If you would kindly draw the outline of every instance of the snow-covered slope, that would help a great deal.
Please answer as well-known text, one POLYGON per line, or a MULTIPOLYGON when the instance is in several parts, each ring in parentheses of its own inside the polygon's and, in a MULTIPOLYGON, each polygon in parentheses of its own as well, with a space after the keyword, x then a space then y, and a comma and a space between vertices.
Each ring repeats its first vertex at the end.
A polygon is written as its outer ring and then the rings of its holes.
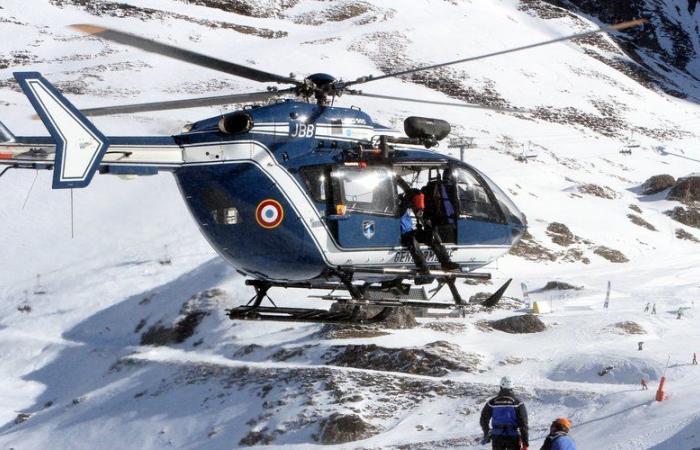
MULTIPOLYGON (((322 422, 335 413, 358 414, 374 435, 352 447, 477 447, 478 411, 502 375, 511 374, 530 408, 534 449, 555 416, 570 416, 579 448, 682 450, 700 447, 699 369, 688 364, 700 341, 697 312, 692 303, 699 293, 700 244, 677 237, 679 229, 700 240, 700 230, 675 222, 663 212, 680 205, 663 195, 642 196, 639 186, 648 176, 665 173, 678 177, 700 171, 697 36, 698 13, 690 4, 647 0, 640 10, 654 13, 655 36, 663 53, 648 42, 633 56, 643 68, 625 55, 634 33, 536 49, 401 80, 382 80, 365 86, 367 92, 534 108, 534 117, 342 97, 339 104, 360 106, 378 121, 397 126, 409 114, 449 119, 457 136, 473 136, 477 147, 468 153, 469 160, 509 191, 529 220, 531 238, 493 266, 493 285, 460 287, 465 295, 492 289, 507 278, 516 278, 507 296, 521 298, 520 281, 535 289, 554 279, 585 287, 571 295, 549 290, 531 295, 554 311, 541 317, 549 329, 524 337, 488 330, 479 322, 514 315, 513 310, 475 311, 466 319, 421 319, 417 328, 338 334, 320 326, 229 322, 223 311, 252 296, 233 269, 220 260, 199 234, 168 174, 129 181, 98 175, 88 189, 74 192, 74 235, 71 239, 70 194, 50 189, 50 173, 10 171, 0 179, 0 217, 4 238, 0 248, 0 442, 6 448, 232 448, 249 444, 303 447, 320 446, 322 422), (345 367, 340 358, 351 344, 428 350, 459 363, 444 375, 394 366, 345 367), (636 390, 642 375, 656 382, 670 356, 666 402, 654 403, 652 394, 636 390), (679 27, 691 36, 685 64, 679 58, 670 31, 679 27), (631 335, 613 324, 630 321, 641 325, 645 335, 631 335), (613 283, 610 309, 602 309, 607 280, 613 283), (596 372, 611 362, 617 367, 612 377, 599 377, 596 372), (191 336, 179 325, 187 318, 198 325, 191 336), (48 294, 33 295, 37 273, 48 294), (658 315, 644 314, 645 303, 656 303, 658 315), (641 145, 628 154, 618 152, 631 141, 641 145), (683 320, 676 320, 676 310, 688 306, 683 320), (14 423, 19 413, 31 414, 25 422, 14 423), (168 253, 172 265, 157 262, 168 253), (140 345, 168 341, 167 346, 140 345)), ((620 12, 602 10, 598 2, 567 2, 456 0, 372 1, 72 0, 35 1, 0 1, 0 119, 17 134, 47 134, 10 77, 13 70, 39 70, 81 107, 258 90, 264 86, 75 34, 65 26, 74 23, 104 24, 278 73, 328 72, 347 78, 485 53, 588 29, 620 12)), ((167 134, 190 121, 219 113, 219 107, 94 119, 106 134, 167 134)), ((289 304, 304 304, 303 296, 280 291, 272 296, 289 304)))

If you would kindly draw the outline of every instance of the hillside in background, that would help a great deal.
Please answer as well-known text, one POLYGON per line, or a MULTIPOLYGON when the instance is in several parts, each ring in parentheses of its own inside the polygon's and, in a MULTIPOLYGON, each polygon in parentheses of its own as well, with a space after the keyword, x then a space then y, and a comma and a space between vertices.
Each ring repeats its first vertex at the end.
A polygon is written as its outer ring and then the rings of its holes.
MULTIPOLYGON (((89 188, 74 192, 74 222, 72 238, 69 192, 51 190, 51 172, 10 171, 0 178, 0 356, 0 444, 5 448, 232 448, 248 445, 307 448, 357 439, 349 448, 479 448, 478 412, 503 375, 512 375, 531 412, 532 448, 538 448, 553 417, 570 416, 579 448, 681 450, 700 448, 700 396, 697 367, 688 365, 700 339, 696 301, 700 292, 700 215, 694 202, 668 198, 670 184, 651 194, 642 185, 650 176, 667 174, 676 179, 700 171, 700 69, 697 1, 645 0, 606 2, 591 0, 415 0, 409 7, 398 1, 234 0, 46 0, 31 2, 0 1, 0 120, 18 135, 47 134, 12 77, 12 71, 38 70, 81 108, 261 90, 265 86, 73 33, 67 26, 78 22, 105 25, 280 74, 325 72, 348 79, 501 50, 642 16, 650 18, 649 25, 613 35, 575 41, 365 85, 365 92, 531 109, 533 114, 509 114, 350 97, 336 99, 338 106, 358 106, 379 122, 399 129, 406 116, 440 117, 452 123, 453 136, 475 138, 466 158, 507 190, 529 221, 529 234, 511 253, 488 267, 495 277, 489 285, 460 285, 464 297, 498 288, 507 278, 514 278, 502 307, 491 312, 475 305, 464 319, 423 318, 403 329, 371 328, 349 329, 316 325, 231 322, 223 312, 253 295, 240 276, 220 259, 199 234, 169 173, 129 180, 97 175, 89 188), (540 316, 546 330, 517 336, 494 329, 489 322, 523 313, 521 281, 530 286, 532 298, 554 310, 540 316), (654 386, 667 365, 669 402, 656 403, 637 387, 642 376, 654 386), (543 289, 553 280, 568 282, 581 290, 543 289), (613 283, 610 309, 602 309, 607 281, 613 283), (601 366, 614 365, 613 377, 598 377, 601 366), (34 295, 37 273, 48 294, 34 295), (646 303, 656 304, 658 314, 644 313, 646 303), (681 321, 675 313, 688 306, 681 321), (173 264, 159 264, 167 254, 173 264)), ((107 135, 172 134, 190 122, 237 108, 233 106, 97 118, 93 122, 107 135)), ((271 298, 286 306, 314 304, 302 294, 279 290, 271 298)))

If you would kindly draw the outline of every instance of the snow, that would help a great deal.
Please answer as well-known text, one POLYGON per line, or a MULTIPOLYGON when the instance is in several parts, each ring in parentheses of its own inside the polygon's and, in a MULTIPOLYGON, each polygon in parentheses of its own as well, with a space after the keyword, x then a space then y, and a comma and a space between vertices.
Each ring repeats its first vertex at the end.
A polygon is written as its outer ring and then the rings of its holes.
MULTIPOLYGON (((552 419, 569 416, 579 448, 685 450, 700 447, 700 395, 698 369, 689 362, 699 347, 700 254, 695 243, 675 238, 676 228, 700 237, 698 230, 676 223, 662 212, 680 204, 664 200, 664 194, 642 197, 637 188, 649 176, 667 172, 677 178, 700 170, 698 86, 687 83, 688 100, 681 100, 643 86, 583 52, 581 45, 566 43, 455 67, 466 85, 479 90, 488 84, 514 107, 573 107, 597 116, 596 102, 612 103, 619 118, 635 130, 631 139, 641 146, 630 155, 619 154, 632 132, 624 128, 608 138, 589 128, 482 111, 398 103, 348 96, 337 100, 342 106, 359 105, 379 122, 397 126, 408 114, 447 118, 460 136, 474 136, 477 145, 466 158, 500 185, 527 216, 533 238, 556 253, 567 250, 552 243, 545 230, 550 222, 563 222, 577 236, 594 244, 575 244, 591 262, 531 261, 508 255, 489 267, 495 278, 490 286, 460 286, 464 296, 495 288, 513 276, 507 296, 521 298, 521 281, 534 291, 554 279, 585 287, 581 292, 548 291, 529 294, 532 300, 548 304, 553 311, 542 315, 546 332, 516 336, 477 327, 477 322, 511 316, 511 310, 480 311, 464 319, 448 319, 465 326, 461 332, 445 332, 422 326, 374 337, 328 340, 320 336, 321 325, 229 321, 223 309, 246 302, 252 294, 236 271, 216 256, 191 220, 172 177, 166 174, 129 181, 97 175, 89 188, 75 192, 75 237, 71 237, 69 192, 51 190, 50 172, 10 171, 0 179, 0 220, 3 226, 0 263, 0 444, 5 448, 235 448, 251 429, 274 435, 267 448, 315 448, 320 420, 334 412, 358 412, 383 431, 365 440, 337 448, 379 448, 411 444, 417 448, 478 448, 478 410, 504 374, 514 379, 530 410, 532 448, 538 448, 552 419), (330 345, 369 344, 395 348, 419 347, 440 339, 480 356, 480 370, 441 378, 329 366, 322 356, 330 345), (141 332, 157 323, 170 325, 180 317, 183 302, 215 287, 221 290, 193 337, 178 345, 141 346, 141 332), (592 252, 599 244, 621 251, 630 262, 613 264, 592 252), (611 188, 617 198, 605 199, 581 193, 577 187, 590 183, 611 188), (621 321, 636 321, 647 333, 643 335, 621 335, 610 328, 621 321), (628 221, 634 204, 658 231, 650 231, 628 221), (657 380, 665 371, 668 402, 653 402, 657 380), (662 139, 643 133, 641 127, 685 132, 662 139), (363 397, 355 402, 338 402, 330 387, 363 397), (274 359, 275 352, 301 348, 303 353, 283 361, 274 359), (33 295, 37 273, 49 293, 33 295), (613 284, 609 309, 602 308, 608 280, 613 284), (18 412, 32 413, 26 423, 14 424, 18 412), (638 388, 641 376, 651 379, 649 392, 638 388), (537 155, 524 163, 514 159, 524 151, 537 155), (656 303, 657 315, 642 312, 646 303, 656 303), (158 264, 167 246, 172 265, 158 264), (616 368, 603 378, 596 373, 609 364, 616 368), (688 307, 680 321, 675 311, 688 307), (16 309, 27 303, 31 313, 16 309)), ((36 58, 0 70, 0 118, 16 135, 46 134, 24 96, 4 84, 14 70, 39 70, 52 82, 86 83, 84 94, 66 94, 80 107, 258 90, 264 86, 75 34, 65 26, 72 23, 105 24, 281 74, 329 72, 347 79, 378 72, 374 60, 349 48, 376 32, 400 33, 410 60, 429 64, 543 40, 595 26, 591 19, 542 19, 520 10, 517 0, 479 1, 419 0, 411 8, 388 0, 371 0, 380 20, 360 25, 354 19, 310 25, 289 18, 326 9, 328 2, 305 0, 275 18, 254 18, 174 0, 124 0, 128 4, 218 21, 288 32, 282 39, 265 39, 175 18, 97 17, 67 3, 2 1, 2 20, 0 60, 25 51, 36 58), (337 40, 307 44, 330 36, 337 40)), ((104 134, 161 134, 174 132, 187 122, 221 112, 219 107, 94 119, 104 134)), ((365 86, 367 92, 448 101, 446 94, 400 80, 382 80, 365 86)), ((288 306, 318 304, 286 290, 272 290, 272 298, 288 306)), ((697 18, 668 5, 668 13, 694 28, 697 18)))

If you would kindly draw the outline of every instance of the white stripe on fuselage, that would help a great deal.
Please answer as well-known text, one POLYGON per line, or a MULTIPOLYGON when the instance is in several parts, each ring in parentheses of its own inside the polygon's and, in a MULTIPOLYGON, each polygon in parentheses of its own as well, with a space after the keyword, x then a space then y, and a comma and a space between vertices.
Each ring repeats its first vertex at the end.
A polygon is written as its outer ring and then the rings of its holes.
MULTIPOLYGON (((402 247, 363 249, 340 248, 334 240, 330 231, 312 201, 293 175, 277 162, 269 149, 258 141, 236 141, 229 143, 223 143, 219 146, 184 147, 183 153, 184 165, 255 163, 277 186, 301 219, 327 263, 333 266, 352 265, 376 266, 376 265, 396 267, 410 265, 403 260, 396 262, 398 252, 403 251, 402 247), (220 157, 214 161, 215 154, 220 157), (211 147, 217 147, 216 151, 211 147)), ((480 265, 488 263, 509 249, 509 245, 488 245, 470 246, 447 246, 453 253, 452 259, 455 261, 480 265)))

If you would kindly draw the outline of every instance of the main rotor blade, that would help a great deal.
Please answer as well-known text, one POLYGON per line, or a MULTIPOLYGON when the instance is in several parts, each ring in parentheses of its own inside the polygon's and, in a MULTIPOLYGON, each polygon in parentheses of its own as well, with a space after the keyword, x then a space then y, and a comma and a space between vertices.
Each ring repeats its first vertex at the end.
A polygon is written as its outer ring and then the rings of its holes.
POLYGON ((353 81, 344 83, 344 87, 392 77, 396 77, 413 73, 452 65, 467 62, 484 59, 492 57, 534 48, 572 39, 584 37, 599 33, 605 32, 616 31, 641 25, 647 23, 648 19, 639 19, 608 26, 604 26, 594 30, 561 37, 549 40, 527 45, 462 59, 443 63, 420 67, 412 69, 376 76, 369 76, 361 77, 353 81))
POLYGON ((84 33, 94 35, 106 40, 133 47, 146 51, 215 70, 229 74, 261 82, 272 82, 299 85, 303 83, 292 78, 271 73, 219 59, 181 48, 158 42, 132 34, 98 26, 86 24, 75 24, 70 27, 84 33))
POLYGON ((390 96, 377 94, 365 93, 361 91, 350 90, 345 93, 347 95, 353 95, 374 98, 401 101, 429 104, 447 106, 459 107, 497 111, 504 112, 514 112, 525 113, 529 111, 525 109, 489 106, 456 102, 449 102, 425 100, 412 98, 390 96))
POLYGON ((179 109, 248 102, 264 100, 281 95, 294 92, 294 88, 277 91, 267 91, 243 94, 239 94, 205 97, 168 101, 123 105, 119 105, 85 109, 80 111, 87 116, 101 116, 108 115, 179 109))

